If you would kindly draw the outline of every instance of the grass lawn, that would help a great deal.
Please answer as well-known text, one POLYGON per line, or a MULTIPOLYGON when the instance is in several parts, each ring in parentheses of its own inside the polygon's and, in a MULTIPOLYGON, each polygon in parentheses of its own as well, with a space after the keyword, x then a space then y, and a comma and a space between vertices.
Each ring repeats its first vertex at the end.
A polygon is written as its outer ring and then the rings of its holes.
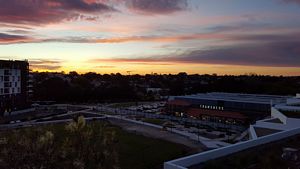
MULTIPOLYGON (((119 167, 122 169, 150 169, 163 168, 163 162, 176 158, 187 155, 189 149, 184 146, 162 140, 157 139, 149 138, 122 130, 120 127, 114 126, 106 122, 92 122, 95 123, 107 123, 105 130, 108 131, 114 131, 117 142, 116 147, 118 155, 119 161, 119 167)), ((64 140, 66 133, 64 129, 65 125, 58 124, 56 125, 51 125, 40 127, 38 126, 39 130, 52 131, 56 136, 56 144, 60 144, 58 140, 64 140)), ((1 132, 1 136, 9 135, 10 131, 1 132)), ((100 125, 92 125, 94 128, 100 125)), ((38 127, 31 129, 34 130, 38 127)), ((24 130, 23 128, 19 130, 24 130)))
POLYGON ((148 169, 163 168, 163 162, 177 158, 186 155, 188 150, 185 146, 180 145, 172 143, 162 140, 149 138, 131 133, 129 133, 117 127, 113 127, 117 134, 116 134, 119 141, 119 147, 120 167, 123 169, 148 169))
POLYGON ((146 118, 142 120, 144 122, 153 124, 158 125, 163 125, 164 122, 165 124, 165 121, 160 119, 146 118))
POLYGON ((113 108, 124 108, 133 106, 140 105, 136 102, 126 102, 124 103, 116 103, 111 105, 110 107, 113 108))

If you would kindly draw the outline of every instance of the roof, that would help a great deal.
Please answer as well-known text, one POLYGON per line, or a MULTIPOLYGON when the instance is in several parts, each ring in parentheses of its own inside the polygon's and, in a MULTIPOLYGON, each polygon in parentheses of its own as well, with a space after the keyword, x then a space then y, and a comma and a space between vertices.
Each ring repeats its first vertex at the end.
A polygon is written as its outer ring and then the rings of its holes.
POLYGON ((196 116, 205 115, 211 116, 222 117, 231 118, 244 120, 248 118, 242 114, 238 112, 224 111, 218 110, 202 109, 192 108, 187 111, 187 113, 188 115, 198 117, 196 116))
POLYGON ((203 93, 194 95, 178 96, 173 97, 182 99, 184 98, 186 99, 213 100, 229 101, 236 102, 243 102, 261 104, 265 104, 278 103, 285 102, 287 98, 291 98, 287 96, 270 95, 252 94, 231 93, 223 93, 214 92, 210 93, 203 93))
POLYGON ((174 105, 183 106, 187 106, 192 105, 190 103, 186 101, 180 100, 174 99, 176 100, 170 100, 166 103, 169 105, 174 105))

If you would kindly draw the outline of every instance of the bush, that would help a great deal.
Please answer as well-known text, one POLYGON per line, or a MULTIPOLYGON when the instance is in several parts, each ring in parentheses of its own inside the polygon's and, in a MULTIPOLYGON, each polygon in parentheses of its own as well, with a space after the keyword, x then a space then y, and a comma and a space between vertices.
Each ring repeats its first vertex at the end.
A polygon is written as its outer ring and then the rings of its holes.
POLYGON ((37 128, 29 128, 7 132, 5 138, 7 141, 0 145, 0 168, 4 168, 17 169, 22 168, 41 169, 39 168, 48 169, 82 169, 86 168, 101 169, 118 169, 118 157, 117 157, 115 136, 114 132, 107 130, 104 124, 96 123, 87 125, 83 117, 79 117, 77 120, 72 122, 66 126, 56 126, 37 128))

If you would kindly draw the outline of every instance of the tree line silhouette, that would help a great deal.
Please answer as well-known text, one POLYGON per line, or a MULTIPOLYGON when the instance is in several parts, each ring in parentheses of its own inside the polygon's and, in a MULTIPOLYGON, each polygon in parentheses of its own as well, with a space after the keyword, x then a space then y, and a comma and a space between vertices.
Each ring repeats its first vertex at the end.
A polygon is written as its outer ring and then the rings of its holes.
POLYGON ((119 73, 113 74, 99 74, 91 72, 83 74, 79 74, 75 72, 66 73, 32 72, 33 88, 33 95, 32 99, 36 101, 42 101, 73 102, 110 102, 145 101, 150 101, 157 99, 152 92, 147 91, 147 88, 159 88, 163 90, 159 94, 166 97, 172 95, 181 95, 210 92, 222 92, 245 93, 265 94, 286 95, 295 95, 296 93, 300 93, 300 76, 294 76, 286 77, 284 76, 271 76, 251 74, 235 76, 231 75, 225 75, 219 76, 215 74, 211 75, 205 74, 206 75, 193 74, 189 75, 184 72, 177 74, 165 74, 161 75, 157 74, 135 75, 123 75, 119 73))

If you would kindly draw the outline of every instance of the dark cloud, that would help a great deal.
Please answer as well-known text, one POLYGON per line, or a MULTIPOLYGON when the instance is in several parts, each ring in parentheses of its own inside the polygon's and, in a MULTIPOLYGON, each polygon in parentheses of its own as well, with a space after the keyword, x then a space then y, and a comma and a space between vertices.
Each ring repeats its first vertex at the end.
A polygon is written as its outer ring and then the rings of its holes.
POLYGON ((224 32, 241 31, 249 31, 265 29, 274 29, 273 25, 272 24, 264 23, 265 24, 259 23, 241 23, 239 24, 221 25, 214 26, 210 27, 207 27, 206 30, 213 32, 224 32))
POLYGON ((171 58, 167 58, 171 61, 177 62, 198 63, 220 64, 237 65, 264 66, 285 67, 300 67, 300 41, 282 41, 280 42, 266 43, 241 46, 238 45, 233 47, 215 49, 205 50, 199 50, 186 53, 186 54, 171 58))
POLYGON ((300 5, 300 0, 282 0, 283 2, 290 3, 299 3, 300 5))
POLYGON ((102 3, 95 1, 91 2, 91 1, 88 2, 84 0, 0 0, 0 22, 4 23, 23 24, 37 24, 37 25, 50 23, 59 22, 63 20, 68 20, 77 19, 83 15, 87 15, 104 12, 114 11, 113 8, 102 3))
POLYGON ((227 39, 235 41, 239 41, 254 42, 261 43, 263 45, 262 43, 264 42, 289 42, 298 41, 300 38, 300 32, 294 32, 294 33, 276 34, 239 34, 231 36, 232 37, 227 37, 227 39))
POLYGON ((125 58, 103 59, 97 59, 92 62, 121 62, 137 64, 154 64, 152 65, 161 64, 183 63, 202 64, 216 64, 235 65, 258 66, 283 67, 300 67, 300 39, 295 41, 284 41, 261 43, 257 43, 250 45, 238 45, 231 47, 216 48, 212 49, 204 50, 196 50, 187 52, 183 54, 179 54, 171 56, 156 56, 144 58, 125 58))
POLYGON ((127 7, 132 10, 136 12, 147 14, 166 14, 184 10, 187 9, 188 4, 187 0, 127 0, 126 3, 127 7))
POLYGON ((29 61, 31 69, 48 70, 57 70, 61 68, 62 68, 61 63, 63 62, 59 60, 55 60, 41 59, 34 59, 36 60, 31 60, 29 61))
MULTIPOLYGON (((51 38, 35 37, 37 38, 32 37, 32 39, 28 39, 28 41, 23 41, 23 43, 44 43, 51 42, 72 43, 116 43, 137 42, 173 42, 189 40, 205 40, 212 39, 225 38, 221 36, 223 35, 207 33, 202 33, 204 34, 192 34, 182 35, 162 36, 151 36, 153 35, 145 36, 137 36, 117 37, 106 38, 96 37, 69 37, 55 38, 51 38)), ((16 42, 11 42, 12 45, 16 42)))
POLYGON ((15 35, 3 33, 0 33, 0 44, 4 44, 19 43, 30 41, 30 38, 26 36, 20 35, 15 35))
POLYGON ((5 24, 9 26, 14 26, 9 24, 26 26, 35 25, 42 25, 46 24, 59 22, 67 20, 84 20, 93 21, 99 19, 99 14, 103 13, 119 11, 112 6, 118 6, 119 4, 123 4, 132 11, 147 14, 166 14, 175 12, 183 10, 187 8, 187 0, 123 0, 125 1, 117 0, 0 0, 0 24, 5 24))
POLYGON ((29 34, 33 34, 33 32, 31 31, 19 29, 13 29, 15 30, 10 30, 5 32, 16 34, 22 34, 20 35, 29 34))

